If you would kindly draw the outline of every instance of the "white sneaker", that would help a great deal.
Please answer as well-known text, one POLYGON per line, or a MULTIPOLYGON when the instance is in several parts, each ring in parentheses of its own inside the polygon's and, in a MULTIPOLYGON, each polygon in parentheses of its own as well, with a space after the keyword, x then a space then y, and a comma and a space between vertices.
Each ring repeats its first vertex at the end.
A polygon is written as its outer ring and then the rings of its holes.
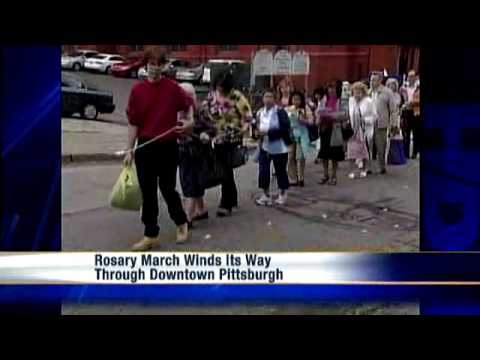
POLYGON ((366 178, 367 176, 367 171, 361 171, 360 174, 361 179, 362 178, 366 178))
POLYGON ((351 172, 353 173, 351 173, 348 175, 349 179, 355 179, 356 176, 355 173, 351 172))
POLYGON ((281 195, 281 193, 275 201, 276 204, 279 205, 285 205, 285 204, 287 200, 287 194, 281 195))
POLYGON ((271 206, 272 204, 272 202, 271 197, 267 196, 264 193, 261 197, 255 200, 255 203, 260 206, 271 206))

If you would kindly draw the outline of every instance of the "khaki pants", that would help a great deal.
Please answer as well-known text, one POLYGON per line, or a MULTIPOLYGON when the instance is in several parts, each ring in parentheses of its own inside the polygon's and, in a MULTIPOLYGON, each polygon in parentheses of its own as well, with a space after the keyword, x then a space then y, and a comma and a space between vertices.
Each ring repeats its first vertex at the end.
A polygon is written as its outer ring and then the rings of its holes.
POLYGON ((298 181, 304 181, 305 159, 297 160, 297 151, 301 151, 300 144, 294 142, 291 146, 289 150, 288 161, 288 175, 291 183, 295 183, 298 181))
POLYGON ((381 171, 386 169, 386 159, 387 137, 387 130, 386 128, 384 129, 375 129, 374 136, 374 141, 376 146, 379 170, 381 171))

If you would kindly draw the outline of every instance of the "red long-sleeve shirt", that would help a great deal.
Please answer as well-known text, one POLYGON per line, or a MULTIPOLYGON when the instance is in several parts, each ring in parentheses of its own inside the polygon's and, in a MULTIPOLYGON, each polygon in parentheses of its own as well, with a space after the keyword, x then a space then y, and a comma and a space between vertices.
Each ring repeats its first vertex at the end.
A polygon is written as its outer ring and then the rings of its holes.
MULTIPOLYGON (((167 78, 163 78, 157 82, 144 81, 137 84, 133 87, 129 98, 127 110, 128 120, 130 124, 138 127, 138 132, 137 137, 140 139, 151 139, 167 131, 177 125, 177 114, 181 111, 187 111, 193 104, 193 99, 175 82, 167 78)), ((177 139, 177 134, 173 132, 168 135, 158 141, 167 141, 177 139)))

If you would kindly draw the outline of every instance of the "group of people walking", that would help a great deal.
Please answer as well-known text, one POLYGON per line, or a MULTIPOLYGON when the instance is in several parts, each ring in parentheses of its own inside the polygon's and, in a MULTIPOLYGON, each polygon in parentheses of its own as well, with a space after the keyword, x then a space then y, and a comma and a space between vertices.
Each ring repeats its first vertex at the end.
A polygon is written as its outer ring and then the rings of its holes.
POLYGON ((370 170, 370 161, 376 148, 380 175, 386 173, 386 149, 389 136, 403 129, 406 136, 414 132, 414 157, 418 152, 419 85, 415 82, 415 74, 409 73, 408 84, 400 89, 396 80, 389 79, 384 87, 381 72, 371 75, 371 90, 362 82, 327 85, 326 90, 317 89, 311 99, 306 99, 305 94, 295 90, 290 83, 276 90, 268 89, 263 92, 263 105, 254 115, 247 98, 235 88, 232 76, 228 71, 216 79, 211 96, 201 104, 197 100, 194 87, 187 83, 179 84, 163 75, 168 61, 159 47, 149 47, 145 53, 147 64, 148 80, 136 84, 131 91, 127 111, 129 123, 129 149, 137 149, 128 153, 124 161, 127 166, 135 161, 143 202, 141 218, 145 228, 143 238, 133 246, 133 250, 144 251, 158 245, 158 188, 166 203, 170 217, 177 226, 177 244, 188 240, 194 222, 201 221, 209 217, 203 198, 207 187, 205 178, 211 177, 212 168, 206 169, 205 159, 214 159, 215 165, 221 167, 221 197, 217 212, 217 217, 229 217, 238 206, 238 195, 232 159, 246 134, 251 130, 258 143, 255 157, 259 164, 258 185, 263 194, 255 201, 259 205, 284 205, 287 201, 287 193, 290 186, 305 186, 305 164, 309 153, 315 150, 314 141, 320 142, 317 159, 323 163, 324 172, 319 184, 337 185, 338 162, 348 158, 354 165, 348 177, 366 177, 370 170), (273 199, 270 192, 272 162, 279 190, 278 198, 273 199), (183 194, 186 199, 185 210, 176 188, 176 179, 178 166, 183 194), (404 115, 400 124, 401 110, 404 115))
POLYGON ((215 148, 215 160, 220 164, 222 175, 219 185, 221 186, 221 198, 217 213, 218 217, 231 216, 234 208, 238 207, 238 195, 232 160, 233 153, 243 141, 244 134, 248 131, 252 116, 252 111, 247 100, 239 91, 235 90, 232 76, 228 71, 216 80, 214 96, 204 103, 198 104, 193 86, 189 84, 178 84, 166 75, 168 61, 160 47, 152 46, 145 51, 148 79, 134 85, 129 98, 127 109, 129 128, 128 148, 134 150, 128 152, 124 160, 125 166, 131 166, 134 159, 143 200, 141 219, 144 225, 144 237, 138 242, 134 244, 132 250, 143 252, 159 244, 158 207, 158 188, 165 201, 170 217, 177 227, 176 239, 177 243, 184 243, 189 239, 193 221, 200 221, 208 218, 208 213, 203 198, 206 187, 204 182, 206 176, 204 159, 212 155, 212 148, 215 148), (177 168, 180 167, 180 177, 182 190, 186 200, 186 212, 183 206, 181 198, 176 189, 177 168))

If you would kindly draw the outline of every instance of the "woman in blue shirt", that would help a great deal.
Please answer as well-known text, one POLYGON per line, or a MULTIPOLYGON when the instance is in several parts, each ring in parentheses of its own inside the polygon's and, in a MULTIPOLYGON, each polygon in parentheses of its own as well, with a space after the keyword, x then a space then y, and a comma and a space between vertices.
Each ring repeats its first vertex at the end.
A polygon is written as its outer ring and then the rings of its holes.
POLYGON ((288 173, 291 186, 304 186, 304 176, 306 157, 311 148, 310 143, 310 138, 307 124, 312 122, 312 114, 306 106, 304 95, 300 92, 296 91, 291 94, 289 104, 290 106, 286 108, 292 130, 293 140, 292 146, 290 147, 288 163, 288 173))

